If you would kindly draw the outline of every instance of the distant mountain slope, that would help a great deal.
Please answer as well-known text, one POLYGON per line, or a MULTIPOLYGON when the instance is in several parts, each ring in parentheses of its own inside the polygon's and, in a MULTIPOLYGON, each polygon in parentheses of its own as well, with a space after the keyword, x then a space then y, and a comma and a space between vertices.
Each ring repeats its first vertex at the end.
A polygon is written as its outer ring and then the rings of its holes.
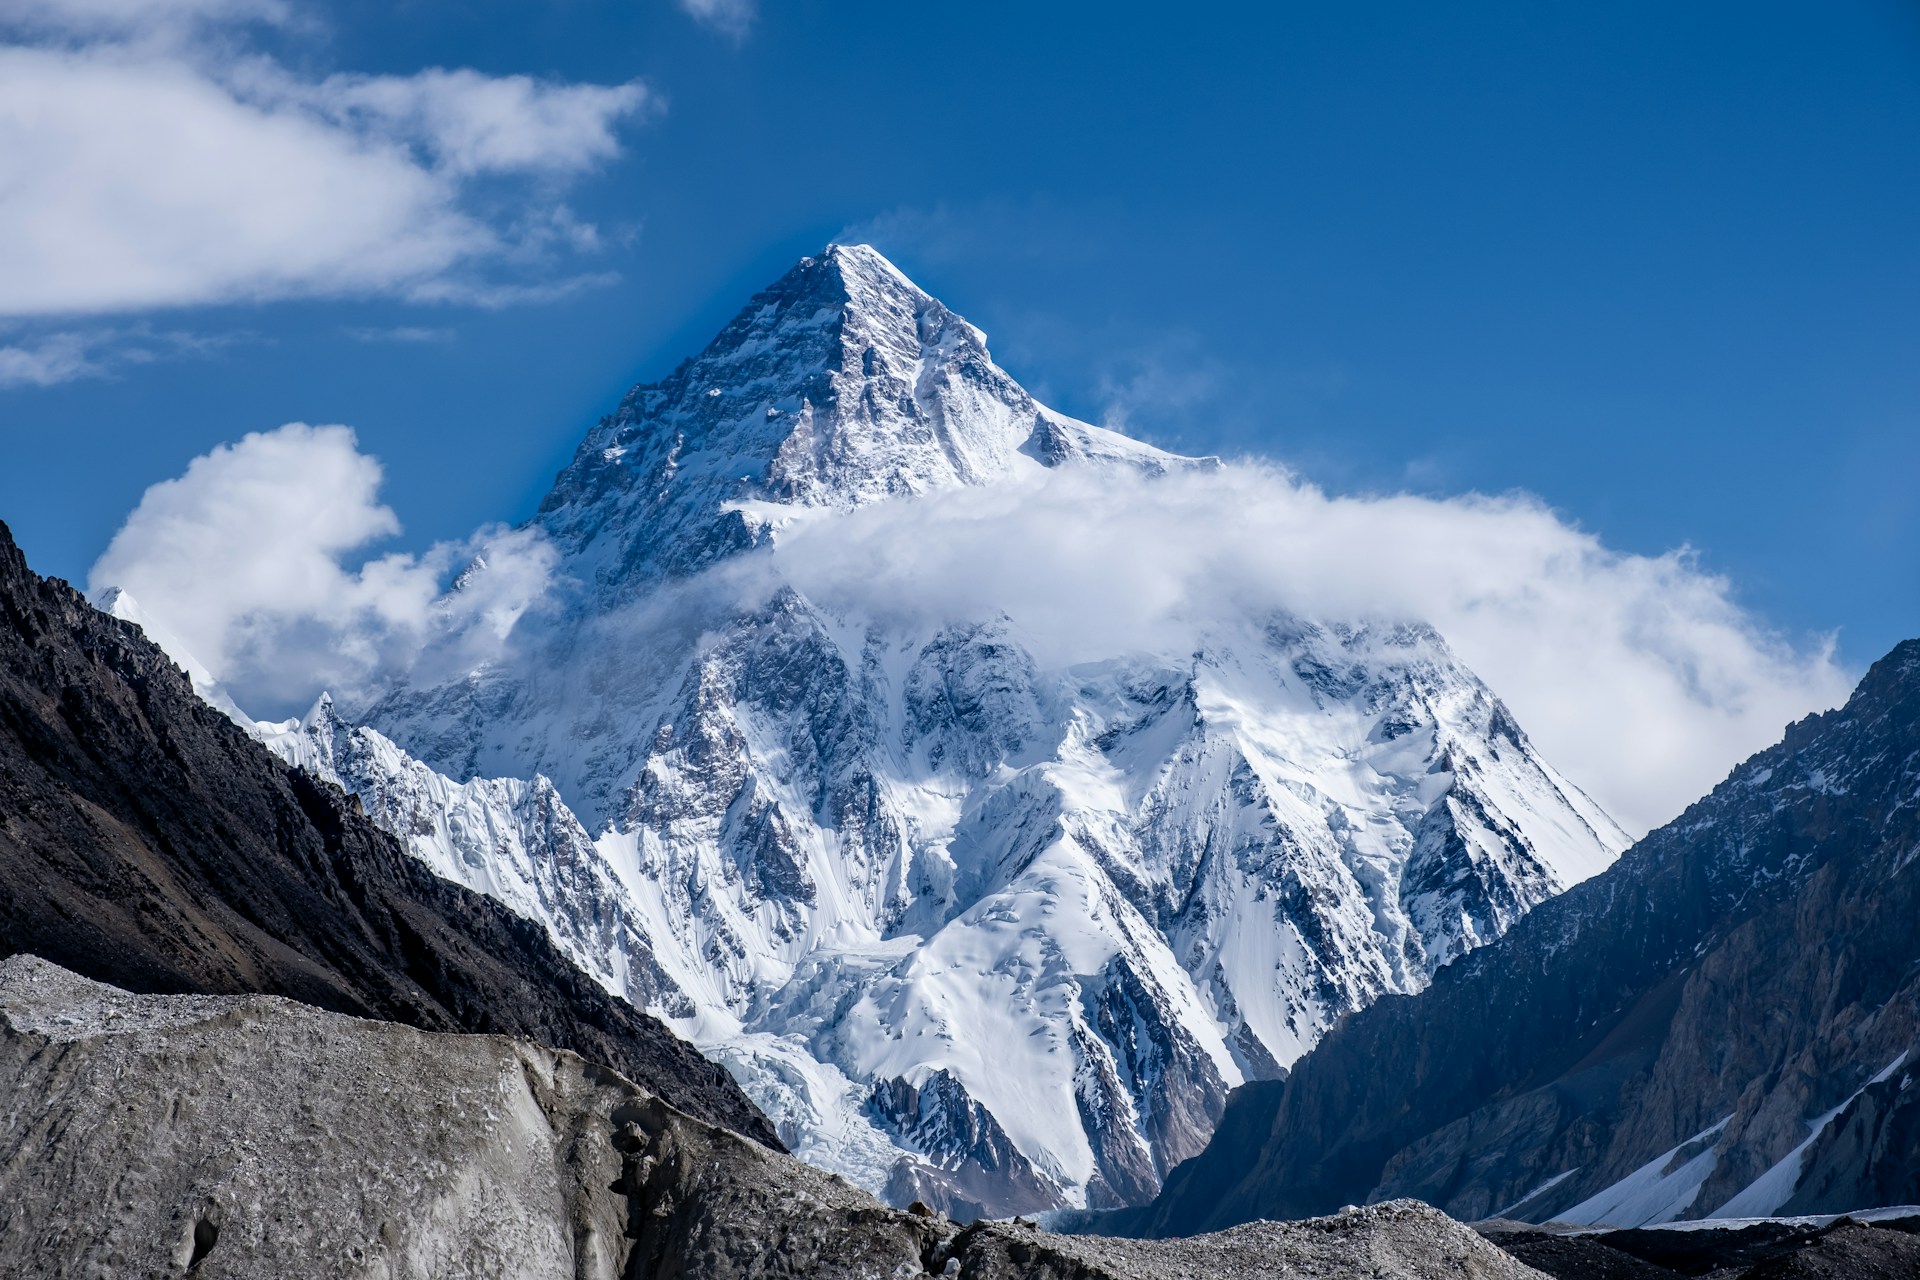
POLYGON ((1920 1202, 1920 958, 1920 641, 1905 642, 1873 667, 1844 708, 1802 720, 1675 821, 1640 842, 1611 869, 1530 914, 1498 943, 1459 959, 1418 996, 1386 998, 1337 1026, 1285 1081, 1235 1094, 1208 1151, 1173 1172, 1151 1207, 1093 1218, 1091 1229, 1181 1235, 1260 1217, 1301 1217, 1341 1203, 1414 1195, 1459 1216, 1640 1224, 1687 1218, 1826 1212, 1920 1202))
POLYGON ((773 1131, 723 1070, 700 1056, 658 1022, 606 993, 555 950, 542 929, 493 901, 436 877, 336 789, 284 764, 195 695, 187 677, 133 626, 98 612, 66 584, 37 577, 0 524, 0 956, 29 951, 89 977, 136 991, 284 995, 328 1009, 448 1031, 498 1031, 568 1048, 638 1079, 693 1113, 772 1143, 773 1131))
POLYGON ((1180 457, 1047 409, 993 362, 981 333, 867 247, 834 245, 761 292, 695 360, 632 393, 585 439, 529 526, 557 549, 563 584, 551 610, 524 617, 506 659, 277 728, 274 748, 338 780, 433 867, 540 920, 575 960, 730 1064, 797 1151, 896 1199, 995 1214, 1149 1199, 1166 1170, 1203 1146, 1231 1086, 1280 1073, 1346 1011, 1424 985, 1434 970, 1609 862, 1628 841, 1606 814, 1544 760, 1497 696, 1418 620, 1296 617, 1221 603, 1154 652, 1122 644, 1067 662, 1019 616, 974 602, 940 617, 813 597, 784 572, 783 537, 888 502, 911 538, 919 501, 982 492, 1006 502, 1065 468, 1095 487, 1174 480, 1217 463, 1180 457))

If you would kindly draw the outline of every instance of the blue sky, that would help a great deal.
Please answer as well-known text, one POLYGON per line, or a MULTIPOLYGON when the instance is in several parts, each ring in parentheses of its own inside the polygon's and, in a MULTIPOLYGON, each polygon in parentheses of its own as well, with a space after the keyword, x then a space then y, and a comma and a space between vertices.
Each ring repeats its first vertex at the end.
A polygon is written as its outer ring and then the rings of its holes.
POLYGON ((1336 491, 1532 492, 1618 549, 1652 554, 1687 543, 1761 616, 1797 638, 1839 629, 1842 658, 1857 668, 1920 624, 1920 8, 1911 4, 1267 5, 1179 11, 1164 5, 701 4, 696 15, 666 0, 285 5, 251 0, 143 0, 111 20, 86 0, 7 0, 11 74, 0 77, 0 231, 32 253, 54 235, 101 279, 0 253, 0 435, 0 510, 39 568, 80 580, 144 490, 218 443, 291 420, 349 423, 379 459, 409 548, 527 515, 587 427, 634 381, 664 373, 796 257, 848 232, 867 238, 988 332, 1000 362, 1055 406, 1186 451, 1272 456, 1336 491), (104 137, 135 137, 183 75, 285 125, 178 161, 166 150, 225 117, 184 114, 138 153, 159 161, 117 187, 104 137), (35 92, 73 108, 83 161, 37 154, 21 140, 35 92), (233 218, 288 219, 277 191, 314 218, 312 237, 292 247, 195 212, 211 190, 233 218), (122 224, 73 212, 113 201, 179 216, 153 243, 108 244, 122 224), (525 105, 545 133, 483 131, 494 101, 525 105), (195 164, 268 174, 230 199, 195 164), (416 157, 418 173, 369 169, 373 153, 416 157), (117 254, 164 258, 149 288, 117 254), (338 229, 373 209, 359 242, 338 229))

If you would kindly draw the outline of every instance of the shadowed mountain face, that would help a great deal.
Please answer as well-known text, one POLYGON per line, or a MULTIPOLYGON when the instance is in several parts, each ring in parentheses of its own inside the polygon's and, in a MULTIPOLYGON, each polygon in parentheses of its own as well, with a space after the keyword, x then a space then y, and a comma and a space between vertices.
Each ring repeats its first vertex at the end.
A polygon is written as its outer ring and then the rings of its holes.
POLYGON ((1678 1219, 1845 1211, 1920 1200, 1920 988, 1920 641, 1906 642, 1873 667, 1844 708, 1803 720, 1671 824, 1640 842, 1610 870, 1536 910, 1499 941, 1446 967, 1422 995, 1385 998, 1339 1025, 1285 1080, 1235 1094, 1208 1150, 1173 1172, 1153 1205, 1100 1218, 1096 1229, 1179 1235, 1262 1217, 1299 1217, 1345 1203, 1415 1195, 1459 1217, 1645 1225, 1678 1219))
POLYGON ((432 875, 336 789, 284 764, 195 694, 186 676, 134 626, 99 613, 67 584, 33 575, 4 525, 0 525, 0 956, 30 951, 95 980, 140 992, 283 995, 326 1009, 437 1030, 510 1033, 578 1052, 645 1084, 688 1112, 772 1144, 772 1129, 721 1068, 702 1058, 658 1022, 605 992, 556 951, 541 928, 486 898, 432 875))

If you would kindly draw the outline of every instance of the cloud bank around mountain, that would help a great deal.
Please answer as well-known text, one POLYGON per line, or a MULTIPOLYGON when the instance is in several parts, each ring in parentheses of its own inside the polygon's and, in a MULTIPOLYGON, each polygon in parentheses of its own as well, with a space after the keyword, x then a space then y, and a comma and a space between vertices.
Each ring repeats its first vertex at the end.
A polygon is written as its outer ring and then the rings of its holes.
MULTIPOLYGON (((1742 608, 1726 580, 1703 570, 1686 550, 1652 558, 1616 552, 1530 497, 1334 496, 1270 464, 1245 463, 1158 478, 1061 468, 1015 483, 886 502, 847 513, 807 512, 780 529, 774 552, 727 566, 688 607, 711 608, 714 592, 747 599, 781 582, 844 614, 916 627, 1007 614, 1049 668, 1139 651, 1184 656, 1278 611, 1319 620, 1429 621, 1508 704, 1545 755, 1637 833, 1669 819, 1797 717, 1841 702, 1853 681, 1826 646, 1794 646, 1742 608)), ((252 710, 296 707, 325 686, 350 695, 392 678, 443 679, 504 654, 521 619, 556 592, 554 551, 535 533, 496 528, 413 555, 355 559, 400 528, 394 513, 378 501, 380 470, 346 428, 291 425, 217 449, 147 493, 91 573, 92 587, 122 586, 252 710), (472 564, 460 590, 450 590, 451 575, 472 564)))
MULTIPOLYGON (((268 0, 0 0, 0 317, 59 317, 279 298, 376 295, 491 304, 554 288, 569 259, 596 246, 599 232, 571 215, 562 197, 569 183, 620 153, 622 127, 651 113, 656 101, 643 84, 572 84, 435 67, 404 75, 308 74, 263 51, 270 45, 300 47, 325 35, 304 11, 268 0)), ((12 361, 49 377, 63 366, 24 344, 12 361)))
POLYGON ((182 476, 150 487, 89 574, 93 593, 120 587, 185 649, 175 660, 204 666, 250 711, 298 708, 324 688, 346 690, 410 671, 442 679, 496 656, 522 614, 545 596, 551 583, 554 553, 538 535, 501 528, 483 529, 467 540, 437 544, 421 555, 396 553, 354 561, 361 549, 400 533, 400 520, 377 497, 382 475, 378 461, 361 453, 350 428, 294 423, 219 447, 193 461, 182 476))
POLYGON ((1665 821, 1718 782, 1735 762, 1777 739, 1785 723, 1843 700, 1854 678, 1834 661, 1831 644, 1796 648, 1740 606, 1728 580, 1705 571, 1686 549, 1653 558, 1616 552, 1531 497, 1334 496, 1271 464, 1245 463, 1153 479, 1059 469, 1025 484, 955 491, 792 522, 774 555, 781 577, 826 607, 925 622, 1005 613, 1019 625, 1043 665, 1062 667, 1127 651, 1190 654, 1252 620, 1283 612, 1313 619, 1429 622, 1509 706, 1547 756, 1637 834, 1665 821))

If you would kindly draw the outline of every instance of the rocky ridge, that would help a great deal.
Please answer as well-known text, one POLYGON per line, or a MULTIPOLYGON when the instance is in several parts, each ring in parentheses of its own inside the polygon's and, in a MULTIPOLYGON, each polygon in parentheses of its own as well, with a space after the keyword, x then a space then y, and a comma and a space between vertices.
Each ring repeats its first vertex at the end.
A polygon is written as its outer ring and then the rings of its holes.
POLYGON ((1499 1221, 1475 1225, 1481 1234, 1521 1260, 1560 1280, 1679 1280, 1683 1277, 1709 1277, 1713 1280, 1897 1280, 1920 1273, 1920 1218, 1912 1209, 1898 1214, 1733 1221, 1719 1227, 1696 1224, 1675 1228, 1608 1230, 1530 1227, 1499 1221))

